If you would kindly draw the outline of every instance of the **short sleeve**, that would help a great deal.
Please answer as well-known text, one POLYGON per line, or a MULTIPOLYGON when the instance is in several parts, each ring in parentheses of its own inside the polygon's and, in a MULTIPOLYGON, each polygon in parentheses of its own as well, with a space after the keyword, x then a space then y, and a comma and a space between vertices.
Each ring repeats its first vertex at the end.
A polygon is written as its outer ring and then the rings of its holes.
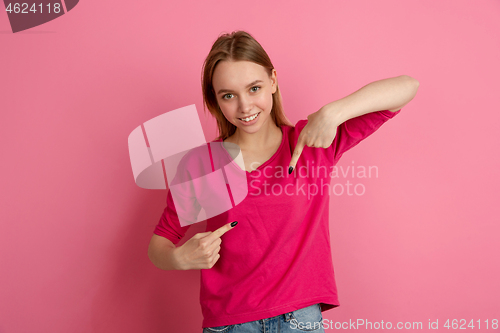
MULTIPOLYGON (((153 233, 164 237, 176 244, 183 238, 192 223, 195 223, 202 206, 199 204, 192 184, 193 174, 197 169, 192 166, 196 165, 195 160, 196 154, 192 152, 185 155, 178 164, 176 173, 170 185, 167 195, 166 206, 153 233), (185 222, 181 227, 180 218, 185 222)), ((197 170, 198 174, 201 171, 197 170)))
POLYGON ((191 225, 189 225, 182 227, 179 220, 175 207, 170 189, 167 195, 167 204, 154 231, 154 234, 165 237, 171 241, 176 245, 184 236, 191 225))
POLYGON ((348 120, 338 126, 336 135, 332 145, 334 156, 334 165, 339 160, 343 153, 344 153, 358 144, 377 130, 384 123, 398 114, 402 109, 394 112, 387 110, 371 112, 348 120))

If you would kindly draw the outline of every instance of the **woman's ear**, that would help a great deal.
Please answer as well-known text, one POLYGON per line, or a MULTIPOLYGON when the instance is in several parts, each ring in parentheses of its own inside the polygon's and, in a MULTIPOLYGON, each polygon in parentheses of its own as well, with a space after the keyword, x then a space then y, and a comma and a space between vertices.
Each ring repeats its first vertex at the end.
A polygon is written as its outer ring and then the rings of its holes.
POLYGON ((274 94, 277 90, 277 73, 275 69, 273 69, 272 72, 272 78, 271 76, 272 84, 272 92, 273 90, 272 94, 274 94))

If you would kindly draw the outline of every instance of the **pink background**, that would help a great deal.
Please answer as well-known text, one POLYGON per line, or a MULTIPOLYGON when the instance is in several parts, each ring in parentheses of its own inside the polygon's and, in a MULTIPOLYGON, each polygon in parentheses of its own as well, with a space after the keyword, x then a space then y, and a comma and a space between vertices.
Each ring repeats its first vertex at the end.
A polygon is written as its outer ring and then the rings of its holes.
MULTIPOLYGON (((5 11, 0 12, 1 207, 0 216, 0 332, 201 332, 202 313, 199 303, 199 271, 161 271, 146 257, 149 240, 165 205, 166 191, 142 189, 135 185, 128 155, 127 137, 134 128, 159 114, 196 103, 207 141, 216 137, 216 122, 203 112, 200 80, 202 62, 219 33, 242 29, 251 32, 267 51, 276 67, 286 113, 294 123, 333 100, 339 99, 375 80, 407 74, 421 82, 416 98, 372 136, 344 155, 338 166, 378 166, 379 178, 349 180, 366 186, 363 196, 332 196, 330 224, 333 257, 341 306, 322 315, 335 322, 363 319, 373 322, 422 322, 424 327, 438 319, 442 331, 446 319, 482 320, 499 319, 499 168, 500 110, 498 103, 500 65, 500 2, 492 0, 479 1, 380 1, 171 1, 137 2, 86 0, 62 17, 24 32, 12 34, 5 11)), ((204 229, 204 223, 193 225, 183 241, 204 229)))

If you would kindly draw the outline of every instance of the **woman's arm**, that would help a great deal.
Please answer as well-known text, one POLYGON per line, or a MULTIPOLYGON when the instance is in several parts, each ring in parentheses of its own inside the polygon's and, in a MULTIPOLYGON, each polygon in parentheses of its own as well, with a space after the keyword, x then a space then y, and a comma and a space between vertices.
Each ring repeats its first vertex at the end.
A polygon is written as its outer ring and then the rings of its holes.
POLYGON ((387 110, 394 112, 399 110, 414 98, 419 86, 419 82, 415 79, 406 75, 381 80, 370 83, 353 93, 341 99, 332 102, 322 107, 317 111, 307 116, 308 121, 300 134, 289 165, 289 174, 294 170, 297 162, 305 146, 327 148, 331 146, 334 140, 339 126, 348 120, 371 112, 387 110))
POLYGON ((153 234, 149 245, 148 252, 148 256, 152 263, 157 267, 164 270, 175 270, 179 269, 178 264, 176 258, 174 254, 176 247, 169 239, 153 234))
POLYGON ((320 109, 330 115, 334 118, 336 123, 340 124, 352 118, 376 111, 387 110, 394 112, 399 110, 408 103, 415 97, 420 83, 415 79, 406 75, 379 80, 368 84, 351 94, 341 99, 331 102, 320 109))

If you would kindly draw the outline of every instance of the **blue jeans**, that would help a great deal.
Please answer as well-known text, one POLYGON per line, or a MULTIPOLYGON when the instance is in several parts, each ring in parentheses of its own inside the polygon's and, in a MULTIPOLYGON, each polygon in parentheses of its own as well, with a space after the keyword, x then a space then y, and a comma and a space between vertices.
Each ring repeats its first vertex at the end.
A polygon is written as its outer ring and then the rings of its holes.
POLYGON ((320 306, 318 303, 310 306, 270 318, 259 320, 238 324, 215 327, 207 327, 203 329, 203 333, 264 333, 299 333, 304 332, 325 333, 322 323, 323 319, 320 306))

